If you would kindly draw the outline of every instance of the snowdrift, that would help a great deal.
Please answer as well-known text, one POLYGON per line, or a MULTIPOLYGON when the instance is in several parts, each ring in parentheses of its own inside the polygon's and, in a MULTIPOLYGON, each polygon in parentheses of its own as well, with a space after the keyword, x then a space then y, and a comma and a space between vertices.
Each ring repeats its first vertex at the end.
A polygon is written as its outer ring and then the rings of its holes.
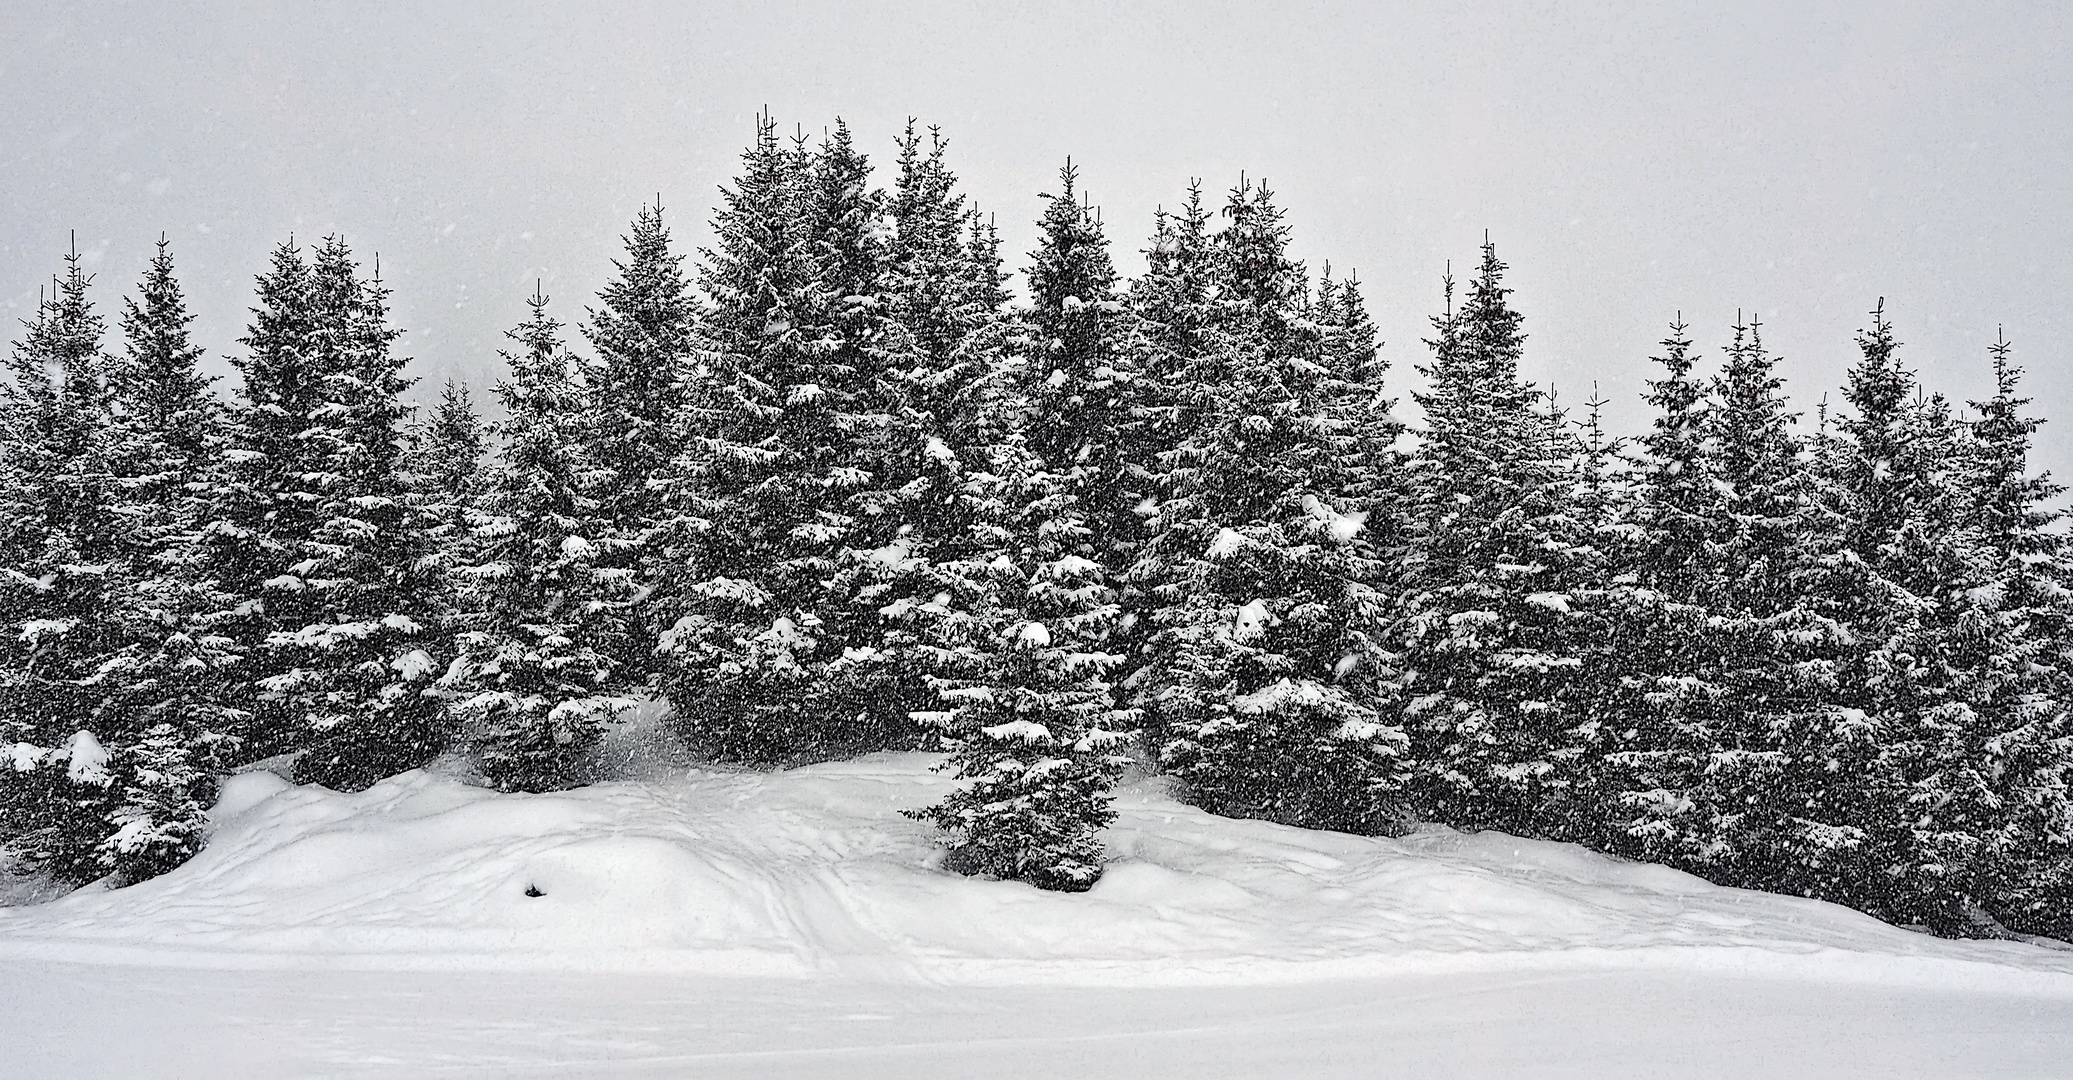
POLYGON ((1367 838, 1213 817, 1175 802, 1156 778, 1122 788, 1106 877, 1086 895, 1048 894, 1018 883, 968 879, 943 871, 931 828, 898 812, 932 803, 953 780, 933 771, 938 755, 889 754, 771 774, 699 770, 548 795, 501 795, 419 770, 353 795, 291 785, 266 772, 234 776, 223 790, 210 847, 174 873, 123 891, 82 891, 45 905, 0 910, 0 956, 202 966, 651 970, 766 976, 837 975, 934 982, 1244 983, 1547 965, 1695 967, 1753 974, 1816 974, 1825 979, 1914 980, 2073 996, 2073 954, 2018 943, 1938 941, 1826 903, 1718 888, 1687 875, 1549 843, 1431 828, 1401 839, 1367 838))

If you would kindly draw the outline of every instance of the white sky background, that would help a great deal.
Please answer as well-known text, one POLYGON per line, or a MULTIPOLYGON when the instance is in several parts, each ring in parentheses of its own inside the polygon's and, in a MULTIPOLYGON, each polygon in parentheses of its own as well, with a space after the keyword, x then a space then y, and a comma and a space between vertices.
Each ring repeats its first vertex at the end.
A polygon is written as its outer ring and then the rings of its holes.
POLYGON ((1497 242, 1530 333, 1528 373, 1578 406, 1597 381, 1620 431, 1647 423, 1638 396, 1667 321, 1680 309, 1713 361, 1738 308, 1758 313, 1801 407, 1838 387, 1869 307, 1883 294, 1909 363, 1959 400, 1985 392, 1986 346, 2004 324, 2045 416, 2040 462, 2073 473, 2073 219, 2073 16, 2053 5, 1614 5, 1458 3, 1425 5, 971 4, 520 5, 505 3, 402 5, 9 4, 0 78, 0 315, 27 317, 76 228, 110 323, 162 230, 169 234, 206 345, 225 371, 267 251, 282 238, 342 231, 363 259, 378 252, 424 393, 449 374, 483 386, 537 276, 569 321, 595 296, 636 207, 661 192, 682 251, 704 243, 716 188, 733 173, 759 107, 816 132, 840 114, 881 166, 908 115, 944 127, 967 192, 1000 220, 1013 265, 1032 247, 1039 202, 1068 153, 1078 162, 1126 273, 1136 273, 1157 204, 1175 205, 1192 175, 1220 195, 1244 170, 1279 191, 1302 259, 1358 272, 1405 389, 1448 261, 1471 267, 1485 227, 1497 242))

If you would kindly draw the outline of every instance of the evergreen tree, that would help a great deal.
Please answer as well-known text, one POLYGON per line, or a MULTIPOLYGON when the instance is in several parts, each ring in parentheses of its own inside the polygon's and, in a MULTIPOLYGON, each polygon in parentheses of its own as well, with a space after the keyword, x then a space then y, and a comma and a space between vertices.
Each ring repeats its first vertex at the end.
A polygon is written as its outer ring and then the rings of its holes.
MULTIPOLYGON (((2025 583, 2049 578, 2009 567, 2013 548, 2037 543, 2011 542, 2010 520, 2040 509, 2025 499, 2027 434, 2004 351, 1997 359, 1997 399, 1983 405, 1980 425, 1959 425, 1941 397, 1919 394, 1892 406, 1912 377, 1893 362, 1891 330, 1877 311, 1873 329, 1860 337, 1866 356, 1853 371, 1852 402, 1866 411, 1846 420, 1838 498, 1861 570, 1888 602, 1877 612, 1857 608, 1866 706, 1879 729, 1860 826, 1867 835, 1864 873, 1878 875, 1874 910, 1896 920, 1923 922, 1946 935, 2004 935, 1994 913, 2006 910, 2036 926, 2065 921, 2066 740, 2061 669, 2052 640, 2058 604, 2025 583)), ((2047 575, 2056 572, 2047 540, 2034 564, 2047 575)))
POLYGON ((322 458, 320 518, 305 549, 309 558, 288 570, 301 581, 303 595, 322 604, 313 620, 274 631, 267 648, 283 651, 317 679, 280 683, 321 741, 298 762, 297 778, 350 789, 422 764, 444 747, 449 734, 431 679, 440 667, 432 654, 443 615, 435 601, 444 593, 422 537, 411 521, 400 463, 404 422, 410 409, 398 397, 410 383, 399 374, 406 361, 391 350, 400 331, 387 326, 387 291, 378 278, 363 283, 342 239, 333 237, 317 250, 312 266, 317 315, 312 344, 324 371, 325 405, 311 420, 335 422, 322 458))
POLYGON ((462 548, 461 660, 449 678, 460 693, 455 710, 471 724, 469 735, 484 774, 499 789, 541 791, 575 784, 582 755, 627 706, 629 668, 615 658, 625 650, 626 610, 633 588, 632 570, 600 566, 604 548, 591 538, 609 527, 599 495, 612 476, 590 463, 584 443, 575 369, 559 338, 559 323, 545 314, 546 298, 535 291, 529 321, 507 333, 523 350, 504 353, 512 374, 495 388, 507 417, 497 425, 499 468, 492 472, 462 548))
POLYGON ((2065 544, 2055 527, 2062 513, 2049 507, 2064 491, 2046 475, 2031 476, 2028 459, 2031 437, 2042 422, 2023 413, 2030 400, 2017 395, 2021 371, 2012 361, 2005 337, 1990 348, 1996 390, 1989 400, 1972 403, 1971 460, 1964 483, 1971 560, 1953 595, 1959 647, 1955 661, 1962 681, 1956 696, 1966 704, 1935 751, 1942 768, 1928 775, 1917 794, 1946 824, 1932 832, 1932 846, 1987 912, 2012 929, 2063 937, 2073 932, 2073 809, 2066 794, 2073 767, 2073 726, 2067 715, 2065 544))
POLYGON ((112 403, 101 340, 106 326, 86 295, 90 282, 75 251, 11 352, 0 399, 5 444, 0 449, 0 557, 0 740, 12 746, 13 769, 0 771, 0 853, 10 862, 76 885, 107 873, 96 852, 113 809, 103 743, 111 735, 97 672, 123 645, 120 603, 129 535, 114 514, 116 488, 111 441, 112 403))
POLYGON ((887 206, 891 229, 884 290, 895 324, 908 340, 903 349, 913 366, 900 373, 908 390, 903 399, 915 414, 909 421, 925 438, 936 437, 954 452, 989 445, 999 433, 987 430, 1000 411, 1002 353, 1011 325, 1003 312, 1006 301, 997 238, 955 186, 957 181, 946 160, 947 142, 931 128, 927 151, 911 120, 899 143, 898 179, 887 206))
MULTIPOLYGON (((1391 828, 1402 818, 1403 735, 1378 709, 1394 667, 1377 634, 1385 604, 1376 582, 1396 529, 1368 529, 1392 487, 1395 462, 1386 449, 1400 430, 1382 397, 1373 328, 1354 285, 1326 280, 1312 302, 1299 268, 1281 253, 1287 235, 1263 190, 1243 186, 1233 193, 1232 224, 1215 239, 1206 322, 1190 359, 1168 354, 1184 374, 1175 411, 1159 416, 1182 440, 1161 458, 1152 539, 1133 571, 1157 611, 1139 693, 1154 720, 1154 747, 1189 799, 1216 812, 1367 832, 1391 828)), ((1158 289, 1173 305, 1162 336, 1187 319, 1187 282, 1165 282, 1158 289)), ((1199 214, 1192 202, 1173 247, 1188 253, 1199 214)))
POLYGON ((1910 833, 1905 788, 1923 753, 1923 725, 1946 689, 1937 587, 1944 536, 1936 458, 1950 455, 1948 416, 1934 420, 1919 407, 1915 376, 1896 359, 1897 343, 1880 305, 1870 330, 1859 333, 1860 358, 1849 372, 1842 434, 1823 478, 1827 537, 1834 553, 1824 561, 1828 573, 1810 589, 1847 635, 1834 657, 1835 686, 1828 706, 1791 730, 1787 753, 1793 765, 1781 786, 1794 801, 1781 844, 1781 889, 1833 900, 1904 922, 1938 920, 1940 886, 1932 882, 1910 833))
POLYGON ((1200 182, 1192 182, 1179 214, 1158 213, 1150 248, 1146 249, 1147 272, 1129 284, 1132 336, 1130 347, 1143 378, 1139 406, 1127 431, 1131 439, 1124 458, 1137 473, 1131 482, 1151 495, 1150 511, 1172 493, 1167 480, 1174 469, 1184 467, 1173 455, 1204 421, 1195 411, 1213 403, 1214 398, 1191 390, 1209 384, 1216 260, 1212 247, 1211 212, 1203 205, 1200 182))
POLYGON ((1670 326, 1670 336, 1661 342, 1665 354, 1652 360, 1663 367, 1662 378, 1648 381, 1644 400, 1656 411, 1651 430, 1638 441, 1642 456, 1642 525, 1649 531, 1641 569, 1646 582, 1680 601, 1689 602, 1697 597, 1706 542, 1711 538, 1707 527, 1716 491, 1709 476, 1707 450, 1708 397, 1706 384, 1694 375, 1695 362, 1688 330, 1681 317, 1670 326))
POLYGON ((1126 307, 1116 294, 1118 282, 1101 224, 1078 190, 1078 172, 1069 160, 1060 172, 1058 193, 1048 195, 1039 225, 1039 244, 1025 273, 1030 295, 1031 350, 1022 376, 1026 413, 1024 424, 1031 447, 1052 470, 1078 477, 1078 494, 1106 570, 1117 574, 1129 566, 1142 528, 1134 509, 1143 497, 1122 454, 1144 389, 1124 345, 1126 307))
POLYGON ((292 591, 269 586, 297 558, 292 552, 311 535, 314 494, 305 490, 305 476, 315 468, 301 434, 319 404, 315 366, 306 356, 312 318, 310 270, 302 250, 290 241, 274 248, 268 270, 256 279, 257 304, 244 339, 247 355, 231 359, 243 380, 226 421, 227 439, 216 462, 198 547, 219 603, 203 616, 227 636, 244 659, 242 677, 227 689, 230 703, 250 717, 238 733, 245 755, 264 758, 301 746, 304 733, 275 707, 278 697, 262 690, 264 680, 283 671, 279 658, 262 650, 268 633, 291 620, 292 591))
POLYGON ((256 721, 248 754, 307 750, 297 762, 297 779, 352 790, 425 762, 442 748, 448 735, 431 678, 440 666, 429 650, 439 630, 437 566, 410 519, 401 472, 403 361, 391 348, 399 332, 387 325, 386 287, 362 279, 343 240, 332 236, 307 261, 293 243, 281 245, 258 285, 260 303, 244 341, 249 353, 235 362, 244 376, 237 428, 205 531, 232 605, 219 615, 250 651, 249 694, 256 721))
POLYGON ((485 449, 484 431, 465 384, 448 379, 428 419, 410 429, 403 462, 405 477, 412 494, 413 509, 421 518, 435 549, 445 553, 453 550, 467 530, 467 513, 483 482, 481 462, 485 449))
POLYGON ((204 351, 190 341, 188 328, 193 320, 175 274, 169 243, 162 237, 135 299, 126 299, 122 321, 126 343, 125 357, 111 371, 111 387, 131 432, 143 445, 130 447, 131 456, 162 465, 163 472, 142 475, 152 484, 171 488, 179 494, 149 492, 154 502, 177 504, 199 478, 208 460, 220 450, 222 409, 212 390, 213 378, 201 374, 197 365, 204 351))
POLYGON ((154 877, 180 865, 203 847, 207 822, 206 810, 214 795, 214 781, 201 767, 207 760, 196 752, 196 736, 191 722, 180 725, 162 722, 121 747, 109 762, 109 793, 117 798, 106 822, 112 828, 96 849, 100 867, 113 873, 120 884, 128 884, 154 877))
POLYGON ((1416 764, 1415 795, 1422 816, 1459 826, 1535 833, 1565 819, 1577 778, 1576 760, 1598 729, 1584 708, 1591 682, 1579 677, 1590 618, 1578 570, 1589 559, 1566 474, 1572 453, 1566 432, 1540 392, 1518 375, 1525 337, 1502 282, 1503 265, 1486 239, 1481 266, 1461 310, 1452 310, 1452 281, 1447 282, 1448 312, 1434 319, 1433 360, 1422 369, 1431 388, 1416 398, 1426 414, 1416 524, 1392 637, 1404 665, 1397 686, 1416 764))
POLYGON ((171 868, 200 849, 205 822, 202 810, 213 797, 213 772, 230 763, 249 719, 224 687, 237 681, 240 655, 210 617, 228 598, 216 588, 199 536, 225 441, 222 408, 197 366, 203 351, 189 341, 189 314, 163 237, 135 299, 126 302, 123 320, 126 350, 111 368, 119 481, 118 517, 129 523, 133 545, 124 582, 125 648, 100 669, 109 712, 122 732, 112 750, 112 768, 124 801, 112 822, 116 831, 100 850, 105 863, 124 880, 139 880, 171 868))
MULTIPOLYGON (((682 256, 673 253, 659 203, 641 209, 625 239, 626 259, 613 261, 616 275, 605 287, 583 333, 596 354, 586 371, 584 407, 592 419, 589 453, 599 468, 609 470, 611 479, 601 495, 615 535, 636 540, 663 515, 660 490, 652 481, 662 476, 683 445, 687 410, 695 399, 697 378, 691 344, 697 310, 681 268, 682 256)), ((634 557, 643 577, 653 574, 652 556, 634 557)))
POLYGON ((1799 441, 1759 325, 1736 322, 1723 369, 1696 400, 1681 326, 1666 343, 1668 377, 1654 386, 1660 417, 1646 447, 1643 575, 1657 603, 1640 613, 1634 630, 1655 642, 1640 680, 1645 692, 1629 708, 1639 738, 1606 758, 1613 809, 1606 843, 1612 850, 1670 863, 1727 883, 1782 888, 1784 861, 1808 833, 1798 822, 1811 805, 1795 770, 1803 740, 1833 721, 1836 652, 1849 637, 1817 599, 1835 564, 1824 561, 1799 441))
POLYGON ((1709 770, 1722 746, 1722 728, 1733 721, 1723 701, 1717 634, 1707 606, 1712 545, 1719 527, 1718 494, 1708 442, 1709 402, 1707 383, 1695 376, 1691 340, 1680 318, 1663 341, 1662 378, 1649 381, 1645 400, 1656 409, 1651 430, 1639 440, 1634 542, 1629 550, 1635 588, 1609 628, 1607 646, 1628 656, 1623 685, 1599 679, 1607 725, 1620 737, 1599 756, 1594 780, 1597 843, 1615 852, 1688 867, 1703 862, 1713 840, 1711 815, 1700 807, 1707 799, 1709 770))
POLYGON ((756 138, 743 157, 743 169, 715 216, 716 248, 702 251, 697 277, 709 303, 699 333, 711 355, 712 400, 696 409, 691 443, 672 465, 667 493, 670 515, 665 551, 673 572, 664 584, 669 624, 661 633, 662 689, 687 729, 729 756, 773 761, 794 750, 792 736, 769 736, 767 718, 785 708, 785 691, 767 688, 763 668, 796 669, 783 629, 797 625, 760 578, 789 523, 754 519, 744 496, 759 486, 785 454, 772 429, 782 412, 780 374, 799 363, 808 338, 802 328, 812 269, 800 228, 803 153, 784 150, 768 117, 759 117, 756 138))
POLYGON ((930 638, 942 624, 903 616, 916 605, 930 607, 941 586, 941 565, 976 555, 972 500, 963 494, 973 465, 982 469, 1012 420, 1012 351, 1016 324, 1007 311, 997 238, 956 190, 941 134, 932 131, 927 154, 911 123, 899 142, 898 181, 887 202, 889 234, 881 289, 890 321, 880 326, 876 350, 882 357, 871 395, 883 408, 885 453, 870 484, 855 497, 867 530, 852 539, 831 582, 869 644, 851 655, 849 696, 868 702, 881 716, 925 710, 935 699, 929 683, 943 644, 930 638))
POLYGON ((183 533, 190 525, 194 459, 209 440, 206 383, 194 375, 179 295, 164 248, 146 279, 145 304, 125 317, 129 353, 114 359, 100 351, 104 324, 92 308, 77 254, 15 349, 1 402, 7 436, 0 467, 8 526, 0 603, 7 625, 0 707, 13 768, 0 772, 0 844, 9 859, 73 885, 110 875, 122 885, 168 870, 198 849, 209 782, 196 766, 213 764, 228 746, 225 719, 207 691, 221 644, 189 631, 183 533))
POLYGON ((934 637, 951 653, 932 682, 945 708, 918 715, 942 728, 953 749, 948 765, 970 784, 916 815, 950 832, 948 866, 958 872, 1019 879, 1053 891, 1086 891, 1100 878, 1103 857, 1096 833, 1114 818, 1107 793, 1129 760, 1120 754, 1136 712, 1116 707, 1108 677, 1125 658, 1104 648, 1122 615, 1094 553, 1094 535, 1078 512, 1072 478, 1051 473, 1017 434, 994 450, 990 472, 974 472, 965 492, 974 505, 975 556, 941 564, 946 598, 934 605, 945 630, 934 637))
POLYGON ((663 689, 694 733, 724 756, 767 762, 838 754, 913 738, 904 694, 887 691, 888 672, 878 600, 844 573, 861 557, 898 558, 901 532, 885 482, 895 472, 898 395, 893 331, 884 290, 883 193, 868 188, 868 164, 841 125, 815 150, 781 147, 767 117, 715 224, 719 247, 704 254, 700 280, 712 304, 704 325, 717 372, 702 434, 674 472, 677 580, 669 586, 677 616, 661 640, 669 665, 663 689))
MULTIPOLYGON (((468 516, 475 510, 488 479, 482 467, 487 435, 465 384, 448 379, 427 418, 408 426, 399 465, 401 482, 405 490, 410 523, 423 545, 425 558, 437 571, 427 575, 428 584, 438 589, 429 606, 443 618, 457 619, 470 603, 461 596, 463 585, 452 572, 469 558, 466 551, 472 526, 468 516)), ((426 647, 437 670, 447 670, 456 658, 447 634, 434 634, 426 647)), ((581 416, 580 406, 572 400, 568 407, 581 416)))
POLYGON ((1714 382, 1707 473, 1714 480, 1718 499, 1709 514, 1706 585, 1697 598, 1718 621, 1699 655, 1716 658, 1721 720, 1714 732, 1715 746, 1703 769, 1701 849, 1709 864, 1730 868, 1738 883, 1788 889, 1795 862, 1832 864, 1851 847, 1850 827, 1823 803, 1831 786, 1823 769, 1834 737, 1857 730, 1859 714, 1845 697, 1839 673, 1853 634, 1830 599, 1850 572, 1848 560, 1836 557, 1833 523, 1823 519, 1772 357, 1762 344, 1760 324, 1736 325, 1724 369, 1714 382))

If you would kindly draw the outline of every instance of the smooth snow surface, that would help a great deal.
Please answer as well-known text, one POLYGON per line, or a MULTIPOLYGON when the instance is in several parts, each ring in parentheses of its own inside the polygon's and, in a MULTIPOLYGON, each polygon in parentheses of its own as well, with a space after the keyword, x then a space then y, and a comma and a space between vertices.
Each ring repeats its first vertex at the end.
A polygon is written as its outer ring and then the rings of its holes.
POLYGON ((248 773, 226 785, 211 846, 182 869, 145 884, 0 911, 0 1047, 0 1075, 571 1075, 853 1076, 988 1075, 1384 1076, 1389 1075, 2068 1075, 2073 1056, 2073 953, 2024 944, 1938 941, 1827 904, 1737 891, 1561 845, 1435 829, 1391 841, 1216 818, 1174 803, 1155 780, 1122 789, 1107 875, 1088 895, 1068 896, 942 872, 931 828, 897 813, 936 801, 952 781, 911 753, 769 774, 697 771, 552 795, 500 795, 418 771, 350 796, 248 773))

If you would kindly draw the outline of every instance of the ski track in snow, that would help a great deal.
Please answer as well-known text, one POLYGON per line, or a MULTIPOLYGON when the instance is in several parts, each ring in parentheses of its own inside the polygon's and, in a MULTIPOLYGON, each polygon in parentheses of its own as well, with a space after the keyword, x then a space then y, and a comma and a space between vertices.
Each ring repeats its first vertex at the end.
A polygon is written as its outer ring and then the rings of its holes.
POLYGON ((1121 789, 1108 873, 1090 894, 1070 896, 942 872, 932 829, 897 812, 935 802, 950 784, 930 754, 888 754, 770 774, 704 770, 545 795, 501 795, 420 771, 351 795, 291 786, 268 773, 241 774, 225 786, 210 847, 185 866, 155 881, 0 912, 0 1039, 31 1050, 0 1053, 0 1077, 150 1068, 165 1076, 208 1061, 247 1065, 203 1075, 925 1075, 984 1067, 1002 1075, 1111 1074, 1149 1075, 1194 1060, 1192 1075, 1421 1075, 1417 1066, 1466 1075, 1608 1075, 1670 1063, 1680 1075, 1858 1075, 1875 1060, 1882 1075, 2064 1075, 2073 1055, 2073 953, 2017 943, 1942 941, 1824 903, 1716 887, 1684 874, 1544 842, 1431 828, 1400 839, 1368 838, 1213 817, 1173 801, 1155 779, 1121 789), (68 1003, 123 1023, 125 1041, 63 1041, 68 1003), (1613 1014, 1634 1016, 1661 1039, 1647 1046, 1619 1035, 1613 1014), (1744 1022, 1759 1015, 1776 1035, 1754 1040, 1744 1022), (141 1060, 110 1046, 153 1046, 141 1060))

